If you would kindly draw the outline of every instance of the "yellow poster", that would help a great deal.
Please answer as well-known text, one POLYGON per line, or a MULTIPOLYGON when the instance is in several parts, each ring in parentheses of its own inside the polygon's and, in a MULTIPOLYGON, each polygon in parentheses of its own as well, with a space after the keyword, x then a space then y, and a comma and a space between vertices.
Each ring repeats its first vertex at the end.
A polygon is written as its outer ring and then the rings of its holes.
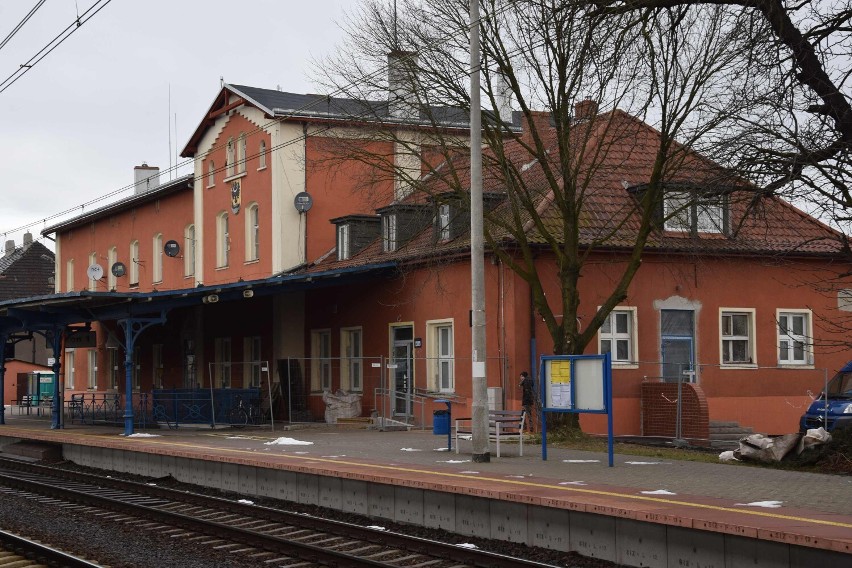
POLYGON ((550 407, 555 408, 570 408, 572 404, 571 397, 571 361, 567 359, 563 360, 553 360, 549 361, 550 367, 549 379, 550 407))

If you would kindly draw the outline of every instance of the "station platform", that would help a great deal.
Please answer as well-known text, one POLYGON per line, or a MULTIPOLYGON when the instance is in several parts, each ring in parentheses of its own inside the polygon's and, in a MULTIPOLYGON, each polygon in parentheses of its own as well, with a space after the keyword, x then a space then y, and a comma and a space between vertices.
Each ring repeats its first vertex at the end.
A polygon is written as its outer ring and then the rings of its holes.
POLYGON ((488 538, 498 538, 579 553, 631 566, 767 567, 852 566, 852 477, 802 473, 736 464, 685 462, 616 454, 614 468, 607 467, 607 455, 548 447, 548 461, 542 461, 540 445, 525 442, 523 458, 516 443, 501 445, 502 456, 487 463, 472 463, 470 442, 462 442, 460 454, 447 451, 447 437, 420 430, 387 432, 339 426, 226 429, 159 429, 139 431, 140 436, 124 437, 118 427, 69 425, 63 430, 51 430, 49 422, 34 416, 12 416, 6 412, 6 425, 0 427, 0 448, 19 439, 61 444, 65 458, 85 465, 158 476, 171 475, 185 482, 321 505, 488 538))

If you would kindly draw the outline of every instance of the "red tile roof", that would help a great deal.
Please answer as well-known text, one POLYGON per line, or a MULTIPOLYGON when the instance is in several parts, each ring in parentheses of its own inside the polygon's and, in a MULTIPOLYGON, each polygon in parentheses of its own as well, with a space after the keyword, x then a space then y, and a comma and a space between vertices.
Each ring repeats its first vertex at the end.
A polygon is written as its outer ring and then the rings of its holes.
MULTIPOLYGON (((756 188, 706 157, 675 143, 664 178, 667 184, 687 184, 698 187, 726 188, 731 229, 725 233, 682 233, 656 228, 648 238, 646 250, 703 254, 731 254, 768 255, 792 253, 833 256, 840 252, 842 235, 779 198, 772 196, 756 197, 756 188)), ((583 201, 579 216, 581 242, 584 246, 610 249, 628 249, 633 247, 641 226, 641 212, 635 189, 651 180, 661 134, 649 125, 618 109, 573 126, 566 145, 569 163, 580 164, 581 174, 569 179, 579 185, 578 196, 583 201)), ((552 190, 542 166, 519 141, 506 141, 502 156, 489 149, 483 152, 483 191, 507 194, 508 178, 499 160, 504 156, 521 178, 523 185, 534 197, 543 228, 552 235, 560 235, 563 219, 559 208, 553 204, 564 196, 552 190)), ((436 243, 434 229, 430 226, 395 252, 382 252, 380 238, 351 259, 337 262, 335 255, 327 255, 320 264, 322 269, 391 260, 410 261, 465 252, 470 248, 468 235, 446 242, 436 243)), ((454 186, 468 189, 470 177, 469 157, 462 155, 425 178, 423 189, 433 196, 453 190, 448 183, 447 171, 454 167, 459 182, 454 186)), ((525 239, 534 244, 546 245, 546 237, 530 219, 529 213, 523 213, 525 239)), ((505 201, 489 215, 493 234, 499 235, 496 223, 510 218, 511 207, 505 201)), ((551 128, 545 141, 549 151, 551 171, 559 172, 555 129, 551 128)), ((504 229, 501 239, 510 242, 517 239, 504 229)))

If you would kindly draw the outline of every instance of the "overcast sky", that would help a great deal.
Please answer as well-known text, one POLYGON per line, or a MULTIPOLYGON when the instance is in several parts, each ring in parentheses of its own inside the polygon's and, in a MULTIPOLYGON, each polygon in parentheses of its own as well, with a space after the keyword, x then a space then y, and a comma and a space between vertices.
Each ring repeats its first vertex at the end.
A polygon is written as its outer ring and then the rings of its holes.
MULTIPOLYGON (((38 221, 30 230, 39 239, 41 229, 62 219, 41 220, 133 183, 133 167, 145 161, 164 170, 169 167, 169 93, 171 89, 172 154, 180 150, 213 101, 223 76, 226 82, 305 93, 317 91, 309 76, 311 59, 331 53, 341 36, 337 23, 359 0, 193 0, 113 0, 45 58, 0 95, 0 172, 3 181, 0 232, 20 245, 24 231, 10 232, 14 229, 38 221)), ((0 82, 5 80, 78 17, 74 0, 48 0, 0 51, 0 82)), ((0 0, 0 43, 38 2, 34 0, 0 0)), ((96 0, 76 0, 82 15, 96 0)), ((107 201, 86 207, 86 211, 104 205, 107 201)))

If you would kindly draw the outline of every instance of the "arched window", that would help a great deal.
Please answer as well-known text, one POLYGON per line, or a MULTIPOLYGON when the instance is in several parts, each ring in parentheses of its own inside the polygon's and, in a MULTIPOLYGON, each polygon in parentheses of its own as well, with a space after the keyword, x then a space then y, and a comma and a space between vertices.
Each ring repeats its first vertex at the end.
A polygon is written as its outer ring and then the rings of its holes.
POLYGON ((244 133, 240 133, 238 140, 237 157, 237 162, 238 166, 237 169, 238 173, 244 173, 246 170, 246 137, 244 133))
POLYGON ((246 210, 245 223, 245 241, 246 245, 245 256, 247 262, 259 260, 259 209, 257 203, 251 203, 246 210))
POLYGON ((66 263, 66 291, 74 291, 74 259, 69 259, 66 263))
POLYGON ((161 233, 154 235, 152 242, 152 255, 153 260, 152 277, 152 283, 160 283, 163 279, 163 238, 161 233))
POLYGON ((217 231, 217 268, 227 267, 229 263, 229 251, 230 247, 229 226, 228 213, 223 211, 218 214, 216 223, 217 231))
POLYGON ((116 278, 112 271, 112 267, 117 261, 117 247, 113 246, 108 250, 107 262, 108 266, 104 268, 107 275, 108 281, 108 290, 115 290, 116 286, 116 278))
POLYGON ((215 165, 213 160, 209 160, 208 165, 208 170, 207 187, 211 187, 215 185, 215 165))
POLYGON ((234 175, 234 143, 233 138, 229 138, 227 143, 226 154, 226 176, 230 177, 230 176, 234 175))
POLYGON ((138 240, 131 241, 129 253, 130 253, 128 266, 129 272, 129 284, 132 288, 138 286, 139 282, 139 244, 138 240))
POLYGON ((193 276, 195 267, 195 228, 193 224, 186 225, 184 232, 184 275, 187 277, 193 276))
POLYGON ((259 151, 259 163, 258 170, 267 168, 267 158, 266 145, 265 141, 261 141, 259 151))
MULTIPOLYGON (((89 278, 88 287, 89 291, 97 291, 97 280, 93 279, 94 278, 89 278)), ((97 263, 97 252, 92 252, 89 256, 89 262, 88 266, 90 266, 91 266, 97 263)), ((87 266, 87 271, 89 270, 87 266)))

